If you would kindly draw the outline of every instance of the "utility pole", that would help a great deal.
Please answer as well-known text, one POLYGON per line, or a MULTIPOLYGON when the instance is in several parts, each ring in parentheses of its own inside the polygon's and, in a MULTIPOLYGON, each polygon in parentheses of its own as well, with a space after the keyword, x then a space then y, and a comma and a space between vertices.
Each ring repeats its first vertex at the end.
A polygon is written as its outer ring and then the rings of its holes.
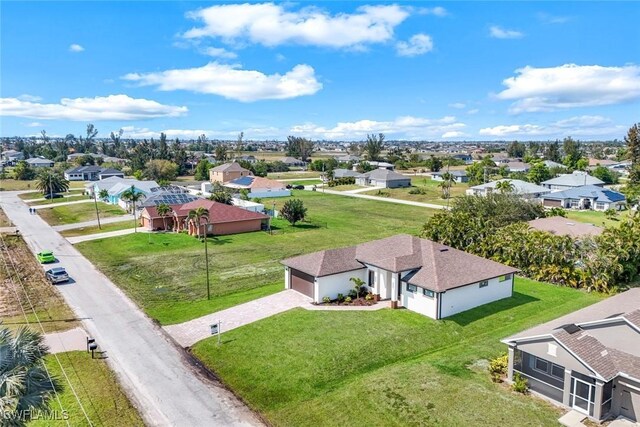
POLYGON ((98 225, 99 229, 101 229, 100 219, 99 216, 99 212, 97 202, 97 195, 95 185, 94 186, 94 203, 97 217, 98 225))
POLYGON ((205 240, 205 256, 206 276, 207 296, 207 300, 210 300, 210 284, 209 273, 208 252, 208 247, 207 243, 208 237, 209 220, 208 217, 205 226, 204 238, 205 240))
POLYGON ((49 175, 49 186, 50 200, 54 199, 53 198, 52 191, 52 173, 50 170, 49 175))

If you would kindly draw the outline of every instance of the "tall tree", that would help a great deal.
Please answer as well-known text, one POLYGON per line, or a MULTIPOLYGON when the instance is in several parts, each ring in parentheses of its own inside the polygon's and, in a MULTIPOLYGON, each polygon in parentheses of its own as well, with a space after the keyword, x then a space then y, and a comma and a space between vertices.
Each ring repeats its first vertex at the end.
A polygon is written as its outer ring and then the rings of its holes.
POLYGON ((206 159, 201 159, 196 166, 194 175, 194 179, 198 181, 205 181, 209 180, 209 170, 212 166, 210 162, 206 159))
POLYGON ((544 181, 551 179, 552 175, 548 167, 544 163, 540 162, 535 162, 531 167, 528 173, 528 180, 536 184, 539 184, 544 181))
POLYGON ((376 136, 375 134, 367 135, 366 140, 364 151, 365 151, 367 155, 367 159, 370 161, 376 161, 380 159, 384 146, 385 135, 382 133, 380 133, 376 136))
POLYGON ((631 187, 635 187, 640 186, 640 123, 636 123, 629 129, 627 134, 624 139, 627 146, 628 157, 631 162, 631 166, 628 184, 631 187))
POLYGON ((551 143, 550 143, 545 146, 545 154, 544 152, 545 159, 550 160, 556 162, 561 162, 562 158, 561 157, 559 141, 557 140, 551 143))
POLYGON ((14 178, 17 180, 32 180, 35 176, 35 172, 33 169, 26 161, 22 160, 23 161, 19 161, 13 171, 14 178))
POLYGON ((298 199, 292 199, 285 202, 280 212, 283 218, 285 218, 291 224, 295 226, 296 222, 303 221, 305 218, 307 212, 307 208, 304 205, 302 200, 298 199))
POLYGON ((496 182, 495 189, 499 191, 501 193, 511 193, 513 192, 515 188, 513 184, 510 180, 501 180, 503 181, 496 182))
POLYGON ((40 172, 37 177, 36 188, 44 194, 44 195, 65 192, 69 189, 69 182, 60 174, 49 170, 45 170, 40 172))
POLYGON ((133 184, 130 188, 122 193, 121 198, 123 200, 132 203, 132 211, 134 218, 134 233, 137 233, 136 207, 136 203, 140 201, 144 196, 143 192, 138 192, 133 184))
POLYGON ((43 336, 30 330, 26 327, 22 327, 13 332, 6 328, 0 328, 0 381, 0 412, 6 415, 14 414, 19 415, 13 419, 2 419, 2 425, 21 427, 26 426, 32 415, 36 414, 38 409, 44 411, 48 409, 48 403, 55 393, 62 391, 62 387, 58 380, 49 376, 43 365, 47 350, 43 336))
POLYGON ((568 137, 563 140, 563 151, 564 153, 563 164, 569 168, 574 169, 578 169, 578 163, 583 156, 583 151, 582 146, 580 142, 575 140, 570 137, 568 137))
POLYGON ((217 162, 223 162, 227 160, 227 153, 228 149, 225 143, 218 143, 215 148, 215 157, 217 162))
POLYGON ((147 178, 158 181, 162 180, 171 181, 176 179, 178 171, 178 166, 174 163, 170 161, 166 160, 159 159, 155 159, 147 162, 144 173, 147 178))
POLYGON ((160 215, 163 221, 164 228, 165 232, 167 229, 167 225, 166 218, 172 211, 172 207, 165 203, 160 203, 156 208, 157 213, 160 215))
POLYGON ((519 158, 523 158, 525 155, 526 151, 526 147, 524 143, 521 143, 517 141, 513 141, 508 145, 506 149, 508 156, 513 157, 519 158))
POLYGON ((167 142, 167 138, 166 134, 162 132, 160 135, 158 146, 158 152, 156 157, 159 159, 169 160, 170 158, 169 154, 169 150, 167 142))
POLYGON ((313 142, 305 138, 301 137, 289 136, 286 143, 285 148, 287 155, 292 157, 299 158, 303 161, 307 161, 312 154, 314 150, 314 146, 313 142))

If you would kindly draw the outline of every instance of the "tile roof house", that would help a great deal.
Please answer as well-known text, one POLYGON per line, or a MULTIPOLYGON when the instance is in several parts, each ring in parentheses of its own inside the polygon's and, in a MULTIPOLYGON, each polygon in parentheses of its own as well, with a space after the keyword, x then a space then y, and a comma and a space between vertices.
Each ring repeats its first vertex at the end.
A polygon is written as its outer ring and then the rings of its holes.
POLYGON ((572 188, 579 187, 586 185, 593 185, 603 187, 604 186, 604 182, 582 171, 575 171, 571 174, 563 174, 555 178, 542 182, 541 185, 554 191, 564 190, 572 188))
POLYGON ((411 187, 411 178, 400 174, 391 170, 385 169, 376 169, 356 176, 356 184, 364 186, 372 186, 386 188, 411 187))
POLYGON ((511 382, 516 372, 527 379, 530 390, 577 411, 597 421, 601 421, 621 416, 633 421, 640 421, 640 288, 634 288, 567 315, 517 334, 502 340, 509 348, 508 378, 511 382))
POLYGON ((453 180, 458 183, 464 183, 469 181, 466 171, 455 170, 449 172, 445 171, 431 172, 432 180, 440 181, 444 181, 444 176, 447 172, 452 176, 453 180))
POLYGON ((251 198, 283 197, 287 197, 291 195, 291 191, 287 189, 283 183, 263 177, 251 176, 244 176, 225 183, 223 186, 239 193, 242 190, 246 190, 250 193, 247 195, 251 198))
POLYGON ((485 195, 502 190, 496 190, 497 183, 508 181, 512 186, 511 193, 526 198, 537 198, 552 191, 548 189, 535 184, 520 180, 506 178, 508 179, 502 179, 471 187, 465 191, 467 195, 485 195))
POLYGON ((107 190, 108 196, 104 201, 114 205, 118 205, 129 212, 132 208, 132 204, 128 201, 122 199, 122 194, 133 187, 135 193, 144 195, 142 199, 136 203, 136 210, 140 209, 143 205, 144 201, 157 190, 162 187, 155 181, 142 181, 135 179, 128 179, 115 176, 102 180, 90 183, 85 186, 86 192, 90 195, 98 194, 103 190, 107 190))
POLYGON ((527 222, 531 228, 541 231, 545 231, 555 235, 562 235, 577 238, 588 236, 594 236, 599 235, 605 230, 601 227, 599 227, 592 224, 571 221, 566 218, 559 216, 551 216, 553 217, 540 218, 527 222))
POLYGON ((241 166, 236 162, 227 163, 214 167, 209 170, 209 175, 211 183, 215 182, 224 183, 241 177, 248 176, 252 175, 252 172, 246 169, 241 166))
POLYGON ((2 160, 3 160, 12 164, 17 162, 18 161, 24 160, 24 154, 22 151, 12 150, 6 150, 1 153, 2 160))
POLYGON ((354 177, 354 178, 362 174, 361 173, 356 171, 355 171, 347 169, 339 168, 333 170, 333 175, 334 179, 349 177, 354 177))
POLYGON ((200 224, 200 235, 205 234, 205 228, 208 235, 224 235, 258 231, 267 227, 270 217, 264 214, 204 199, 198 199, 188 203, 171 205, 172 211, 164 220, 157 212, 157 206, 146 206, 141 213, 142 226, 150 230, 163 230, 165 221, 169 230, 177 232, 185 231, 192 235, 198 235, 197 225, 187 220, 189 212, 202 206, 209 211, 209 224, 207 225, 203 219, 200 224))
POLYGON ((124 178, 124 173, 118 170, 109 168, 105 168, 95 165, 88 166, 80 166, 66 170, 64 174, 65 179, 69 181, 95 181, 105 179, 111 177, 119 177, 124 178))
POLYGON ((297 159, 293 157, 285 157, 278 160, 288 166, 305 166, 306 164, 307 163, 299 159, 297 159))
POLYGON ((507 170, 510 172, 525 172, 525 173, 529 171, 531 167, 531 165, 527 163, 516 161, 514 162, 503 163, 498 166, 506 166, 507 170))
POLYGON ((551 192, 541 197, 544 207, 559 207, 573 209, 590 209, 600 211, 604 211, 609 209, 622 210, 626 204, 626 199, 623 194, 612 190, 593 185, 586 185, 561 191, 551 192))
POLYGON ((511 297, 513 285, 513 274, 518 270, 429 240, 402 234, 349 247, 325 250, 282 260, 285 267, 285 288, 291 288, 308 296, 318 303, 325 297, 335 299, 339 293, 347 294, 354 284, 349 280, 354 277, 363 280, 369 290, 382 299, 390 299, 393 307, 402 306, 435 319, 443 318, 499 299, 511 297))
POLYGON ((30 158, 25 161, 30 165, 30 166, 35 168, 52 167, 54 166, 54 161, 47 159, 43 157, 33 157, 35 158, 30 158))

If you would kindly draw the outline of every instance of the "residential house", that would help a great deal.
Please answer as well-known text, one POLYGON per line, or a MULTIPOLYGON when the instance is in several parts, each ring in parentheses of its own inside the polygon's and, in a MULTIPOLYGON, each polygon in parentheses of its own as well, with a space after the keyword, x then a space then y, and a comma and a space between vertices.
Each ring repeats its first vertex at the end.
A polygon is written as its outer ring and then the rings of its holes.
POLYGON ((306 166, 307 163, 299 159, 298 159, 291 157, 285 157, 278 160, 290 167, 302 167, 306 166))
POLYGON ((336 160, 340 163, 356 163, 361 161, 361 157, 356 155, 349 154, 335 157, 336 160))
POLYGON ((510 161, 512 162, 498 164, 500 165, 497 166, 506 166, 506 167, 509 172, 519 172, 526 173, 530 170, 531 166, 530 164, 522 162, 516 161, 517 162, 510 161))
MULTIPOLYGON (((199 228, 200 234, 215 235, 224 235, 258 231, 268 228, 270 217, 264 214, 221 203, 203 199, 199 199, 180 205, 172 205, 172 213, 166 219, 168 228, 176 232, 186 231, 191 235, 198 235, 198 225, 187 220, 189 212, 202 206, 209 211, 208 222, 202 219, 199 228)), ((146 206, 141 213, 142 226, 149 230, 163 230, 165 220, 158 214, 156 206, 146 206)))
POLYGON ((35 158, 30 158, 25 161, 32 167, 35 168, 50 168, 54 166, 54 162, 51 160, 47 159, 43 157, 33 157, 35 158))
POLYGON ((551 160, 544 160, 542 163, 550 169, 555 168, 566 168, 564 165, 551 160))
POLYGON ((471 164, 473 163, 473 159, 471 155, 470 154, 466 154, 462 153, 460 154, 453 154, 451 157, 455 159, 460 160, 465 162, 465 164, 471 164))
POLYGON ((22 151, 12 150, 6 150, 1 153, 2 160, 6 162, 8 164, 13 165, 17 163, 19 161, 24 160, 24 154, 22 151))
POLYGON ((589 223, 584 223, 572 221, 560 216, 551 216, 553 217, 539 218, 528 222, 530 227, 536 230, 548 232, 555 235, 569 236, 575 238, 579 238, 592 236, 596 236, 602 233, 604 229, 589 223))
POLYGON ((325 250, 283 260, 285 271, 285 288, 293 289, 310 297, 317 304, 325 297, 336 299, 338 294, 346 295, 353 286, 352 277, 363 281, 370 292, 382 299, 390 299, 392 308, 403 307, 435 319, 440 319, 481 305, 512 296, 515 269, 432 241, 404 234, 343 248, 325 250))
POLYGON ((156 181, 136 181, 134 182, 121 182, 114 185, 107 190, 108 194, 107 202, 114 205, 117 205, 128 211, 133 210, 133 203, 122 198, 123 193, 133 188, 133 192, 136 194, 142 194, 141 199, 136 204, 136 209, 141 209, 143 201, 153 193, 153 190, 159 188, 159 186, 156 181))
POLYGON ((598 166, 608 167, 620 163, 618 162, 613 160, 607 159, 603 159, 589 158, 588 161, 588 166, 592 168, 594 168, 598 166))
POLYGON ((356 176, 356 184, 364 186, 372 186, 386 188, 390 188, 411 187, 411 178, 387 169, 376 169, 356 176))
POLYGON ((236 192, 238 195, 242 189, 248 191, 248 197, 253 198, 287 197, 291 195, 291 191, 285 187, 283 183, 263 177, 251 176, 244 176, 225 183, 223 186, 236 192))
POLYGON ((445 171, 431 172, 432 180, 440 181, 444 181, 444 174, 449 173, 452 177, 453 181, 459 183, 465 183, 469 181, 466 171, 453 170, 455 171, 448 171, 450 172, 445 171))
POLYGON ((255 202, 249 200, 245 200, 237 198, 232 198, 232 205, 250 211, 259 213, 263 213, 265 209, 264 204, 255 202))
POLYGON ((334 179, 350 177, 354 177, 354 178, 362 174, 359 172, 347 169, 338 168, 333 170, 333 175, 334 179))
POLYGON ((581 187, 572 188, 562 191, 551 192, 541 197, 544 207, 559 207, 573 209, 590 209, 600 211, 604 211, 610 209, 620 210, 624 209, 626 202, 625 196, 619 192, 594 185, 579 186, 581 187))
POLYGON ((252 172, 246 169, 241 166, 236 162, 227 163, 214 167, 209 170, 209 176, 211 182, 225 183, 238 178, 246 176, 251 176, 252 172))
POLYGON ((69 181, 95 181, 105 179, 111 177, 117 177, 124 178, 124 172, 115 169, 105 168, 94 165, 88 166, 80 166, 66 170, 64 174, 65 179, 69 181))
MULTIPOLYGON (((374 168, 391 170, 391 171, 395 169, 394 165, 390 163, 381 161, 366 161, 370 166, 374 168)), ((354 171, 357 167, 356 164, 355 166, 354 164, 354 171)))
POLYGON ((499 192, 503 190, 496 190, 497 184, 505 181, 511 183, 511 190, 508 192, 526 198, 538 198, 545 194, 549 193, 551 190, 548 189, 535 184, 520 180, 514 179, 502 179, 471 187, 465 191, 467 195, 480 195, 484 196, 493 192, 499 192))
POLYGON ((575 171, 570 174, 563 174, 555 178, 542 182, 541 185, 554 191, 557 191, 589 185, 593 185, 601 187, 604 187, 604 182, 599 179, 588 174, 582 171, 575 171))
POLYGON ((234 158, 234 161, 238 162, 239 161, 244 161, 250 164, 254 164, 258 162, 258 160, 255 156, 251 155, 242 155, 234 158))
POLYGON ((139 207, 156 206, 163 204, 171 205, 180 205, 194 201, 199 199, 200 197, 192 194, 185 188, 174 186, 169 186, 167 187, 160 187, 152 188, 150 193, 144 200, 139 203, 139 207))
POLYGON ((531 391, 599 422, 621 416, 633 421, 640 421, 640 288, 634 288, 577 311, 502 340, 508 347, 509 360, 508 367, 508 380, 512 382, 516 373, 525 378, 531 391))

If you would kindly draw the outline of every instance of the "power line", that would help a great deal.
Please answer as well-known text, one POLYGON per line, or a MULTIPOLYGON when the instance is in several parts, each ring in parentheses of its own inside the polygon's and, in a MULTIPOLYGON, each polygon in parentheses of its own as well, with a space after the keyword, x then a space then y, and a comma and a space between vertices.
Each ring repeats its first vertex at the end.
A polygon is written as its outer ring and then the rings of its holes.
MULTIPOLYGON (((31 309, 43 335, 47 334, 46 333, 33 304, 22 281, 17 268, 12 257, 7 250, 8 259, 11 263, 16 276, 22 288, 31 309)), ((90 426, 94 426, 90 419, 69 378, 57 355, 54 352, 53 355, 57 362, 74 396, 80 407, 83 414, 90 426)), ((7 248, 3 238, 0 233, 0 241, 2 244, 3 248, 7 248)), ((6 260, 4 262, 7 266, 6 260)), ((66 420, 68 425, 70 423, 66 420)), ((51 380, 50 375, 49 378, 51 380)))

